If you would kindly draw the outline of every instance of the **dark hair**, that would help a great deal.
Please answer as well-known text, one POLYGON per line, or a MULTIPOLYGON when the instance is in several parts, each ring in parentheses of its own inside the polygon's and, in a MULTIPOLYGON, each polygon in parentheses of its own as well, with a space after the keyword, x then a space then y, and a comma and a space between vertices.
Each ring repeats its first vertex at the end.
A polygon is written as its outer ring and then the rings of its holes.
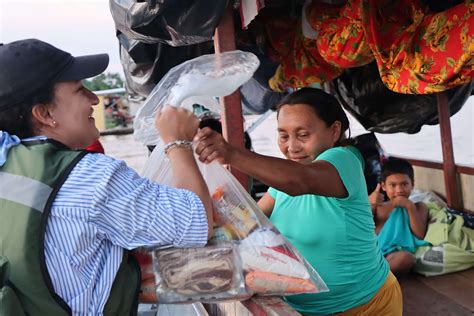
POLYGON ((339 138, 335 145, 336 146, 344 146, 351 145, 355 142, 350 138, 345 139, 345 131, 349 129, 349 137, 350 137, 349 121, 346 114, 337 99, 333 96, 319 89, 306 87, 298 90, 284 97, 276 106, 277 112, 277 118, 281 108, 286 105, 305 104, 311 107, 315 113, 329 128, 335 121, 339 121, 341 124, 341 133, 339 138))
POLYGON ((406 174, 411 180, 414 184, 414 171, 412 166, 407 160, 403 159, 396 158, 390 157, 383 163, 382 168, 381 177, 381 181, 386 181, 387 177, 388 177, 394 174, 406 174))
POLYGON ((35 104, 46 104, 52 102, 54 97, 54 83, 42 87, 38 89, 34 96, 25 99, 19 104, 10 107, 4 110, 0 110, 0 130, 8 132, 11 135, 15 135, 21 138, 25 138, 34 136, 34 128, 32 118, 32 109, 35 104))

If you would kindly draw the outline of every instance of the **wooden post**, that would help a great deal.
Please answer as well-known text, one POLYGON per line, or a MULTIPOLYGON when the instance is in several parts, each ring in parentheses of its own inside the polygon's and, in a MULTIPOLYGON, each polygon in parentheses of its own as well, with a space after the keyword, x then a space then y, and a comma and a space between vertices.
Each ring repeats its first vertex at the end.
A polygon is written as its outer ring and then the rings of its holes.
POLYGON ((443 92, 436 95, 437 101, 439 122, 440 128, 443 159, 443 168, 447 202, 450 207, 459 210, 463 209, 462 201, 460 192, 453 150, 452 137, 450 122, 450 112, 447 93, 443 92))
MULTIPOLYGON (((240 90, 238 89, 231 95, 221 98, 222 126, 224 138, 232 145, 240 147, 244 147, 244 134, 240 90)), ((230 2, 216 30, 214 37, 214 45, 216 54, 223 52, 234 50, 236 49, 232 8, 232 2, 230 2)), ((270 314, 252 300, 248 300, 241 302, 234 302, 211 304, 205 304, 209 310, 211 315, 232 315, 230 316, 251 315, 266 316, 270 314)), ((277 314, 294 315, 300 315, 294 311, 279 298, 268 298, 281 303, 282 306, 276 306, 271 315, 277 314)), ((248 177, 237 169, 230 167, 232 173, 239 181, 244 188, 249 190, 248 177)))
MULTIPOLYGON (((228 96, 220 98, 221 108, 222 129, 224 138, 231 144, 237 147, 244 147, 244 137, 243 118, 241 104, 240 89, 228 96)), ((214 39, 214 45, 216 54, 223 52, 234 50, 236 49, 235 41, 234 26, 232 12, 232 2, 230 2, 215 32, 214 39)), ((248 177, 240 171, 230 167, 232 173, 246 190, 249 190, 248 183, 248 177)))

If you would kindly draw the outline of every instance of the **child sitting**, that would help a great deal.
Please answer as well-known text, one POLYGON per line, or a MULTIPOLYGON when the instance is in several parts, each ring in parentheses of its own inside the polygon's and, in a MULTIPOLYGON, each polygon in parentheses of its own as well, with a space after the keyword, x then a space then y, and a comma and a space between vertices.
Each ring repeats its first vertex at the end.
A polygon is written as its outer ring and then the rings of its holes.
POLYGON ((380 182, 375 190, 369 197, 376 226, 375 231, 378 236, 377 239, 383 254, 389 263, 391 271, 395 273, 405 272, 409 271, 414 264, 415 260, 414 253, 418 247, 427 244, 423 239, 427 231, 428 211, 426 206, 423 202, 413 203, 408 199, 414 186, 414 172, 412 167, 408 161, 402 159, 390 158, 382 165, 382 177, 380 182), (388 202, 383 202, 383 196, 379 189, 384 190, 388 198, 388 202))

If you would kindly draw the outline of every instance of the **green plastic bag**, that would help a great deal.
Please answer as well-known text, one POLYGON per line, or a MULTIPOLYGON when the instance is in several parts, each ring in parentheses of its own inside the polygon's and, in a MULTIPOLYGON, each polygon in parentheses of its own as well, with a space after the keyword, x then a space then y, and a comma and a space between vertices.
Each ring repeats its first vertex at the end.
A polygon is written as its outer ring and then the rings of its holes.
POLYGON ((432 276, 455 272, 468 269, 474 266, 474 230, 464 226, 464 219, 460 216, 449 213, 446 209, 440 207, 433 203, 427 204, 429 211, 429 224, 427 233, 424 240, 432 245, 419 247, 416 252, 416 262, 414 268, 415 272, 419 273, 426 276, 432 276))

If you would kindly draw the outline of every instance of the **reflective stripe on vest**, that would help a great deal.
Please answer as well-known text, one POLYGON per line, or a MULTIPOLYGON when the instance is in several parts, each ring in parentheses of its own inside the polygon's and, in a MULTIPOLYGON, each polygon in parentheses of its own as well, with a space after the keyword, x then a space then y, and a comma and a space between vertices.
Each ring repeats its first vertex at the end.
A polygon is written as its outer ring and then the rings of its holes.
MULTIPOLYGON (((26 142, 10 148, 8 158, 4 165, 0 167, 0 255, 8 259, 11 267, 8 281, 20 302, 23 309, 27 315, 72 315, 71 309, 67 304, 55 291, 46 264, 44 245, 45 232, 52 205, 58 192, 74 167, 87 152, 72 151, 67 149, 64 145, 52 140, 42 140, 31 142, 26 142)), ((136 314, 138 307, 138 296, 140 276, 140 269, 133 261, 132 257, 124 250, 124 257, 114 280, 107 302, 103 311, 104 315, 121 315, 136 314)))
POLYGON ((3 199, 18 203, 32 208, 40 212, 42 212, 52 191, 51 187, 39 181, 29 178, 4 172, 0 172, 0 199, 3 199))

